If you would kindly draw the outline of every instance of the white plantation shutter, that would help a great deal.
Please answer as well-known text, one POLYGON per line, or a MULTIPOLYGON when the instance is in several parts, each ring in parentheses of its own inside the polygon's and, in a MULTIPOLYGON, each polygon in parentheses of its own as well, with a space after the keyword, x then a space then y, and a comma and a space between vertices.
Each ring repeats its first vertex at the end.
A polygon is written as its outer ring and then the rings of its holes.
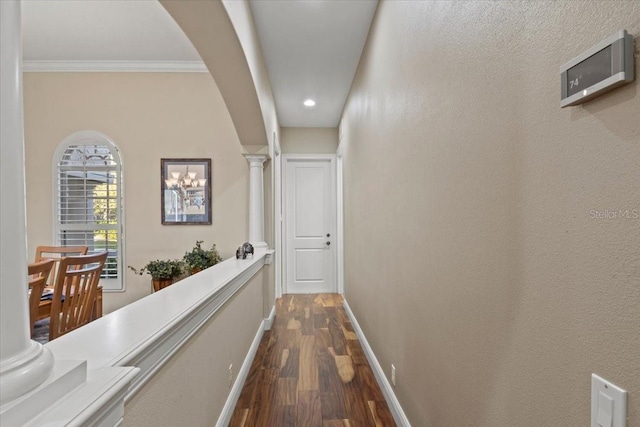
POLYGON ((59 148, 56 165, 55 236, 58 245, 65 246, 83 245, 89 247, 89 254, 108 250, 108 256, 101 277, 101 283, 105 290, 123 290, 122 251, 122 195, 121 164, 117 148, 108 138, 96 132, 79 132, 66 139, 59 148))

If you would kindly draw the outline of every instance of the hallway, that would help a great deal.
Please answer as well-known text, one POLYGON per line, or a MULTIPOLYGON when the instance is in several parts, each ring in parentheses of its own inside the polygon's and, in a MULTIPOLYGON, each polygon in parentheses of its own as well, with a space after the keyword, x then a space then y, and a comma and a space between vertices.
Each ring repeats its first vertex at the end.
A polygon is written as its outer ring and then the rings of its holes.
POLYGON ((276 302, 276 316, 271 330, 265 332, 236 406, 230 425, 237 427, 308 426, 327 427, 350 426, 395 426, 394 421, 351 324, 342 306, 342 296, 335 294, 312 294, 308 295, 285 295, 276 302))

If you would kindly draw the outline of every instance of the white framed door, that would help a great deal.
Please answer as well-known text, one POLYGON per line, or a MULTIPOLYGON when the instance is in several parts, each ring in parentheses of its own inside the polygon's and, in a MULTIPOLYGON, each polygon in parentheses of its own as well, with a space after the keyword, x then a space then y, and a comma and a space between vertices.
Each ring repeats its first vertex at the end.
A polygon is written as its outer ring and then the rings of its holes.
POLYGON ((284 180, 283 184, 284 206, 284 241, 285 247, 284 268, 284 292, 293 294, 337 292, 336 255, 336 178, 335 155, 284 155, 284 180))

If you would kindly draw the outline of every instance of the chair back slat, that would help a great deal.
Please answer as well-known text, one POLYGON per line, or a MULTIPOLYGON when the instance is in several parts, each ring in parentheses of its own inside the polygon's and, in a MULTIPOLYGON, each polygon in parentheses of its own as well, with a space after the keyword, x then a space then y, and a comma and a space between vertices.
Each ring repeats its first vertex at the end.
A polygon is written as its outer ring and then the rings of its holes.
POLYGON ((98 282, 107 257, 107 251, 97 254, 63 257, 59 263, 59 268, 56 278, 52 303, 50 327, 49 331, 50 341, 90 322, 93 308, 97 298, 98 282))
POLYGON ((46 282, 56 262, 52 260, 44 260, 37 262, 28 264, 29 286, 30 290, 29 299, 30 327, 31 335, 34 331, 34 326, 40 302, 46 282))
POLYGON ((55 264, 46 281, 47 285, 53 285, 58 273, 60 259, 68 256, 85 255, 88 253, 88 246, 38 246, 36 249, 35 263, 44 260, 54 260, 55 264))

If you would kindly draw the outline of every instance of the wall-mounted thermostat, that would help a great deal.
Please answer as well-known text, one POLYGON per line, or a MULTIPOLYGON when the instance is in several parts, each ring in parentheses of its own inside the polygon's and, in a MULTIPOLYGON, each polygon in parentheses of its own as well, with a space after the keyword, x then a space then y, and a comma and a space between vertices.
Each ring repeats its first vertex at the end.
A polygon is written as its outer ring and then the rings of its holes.
POLYGON ((565 64, 561 68, 561 107, 577 105, 602 94, 615 88, 633 81, 634 75, 633 36, 622 29, 565 64))

